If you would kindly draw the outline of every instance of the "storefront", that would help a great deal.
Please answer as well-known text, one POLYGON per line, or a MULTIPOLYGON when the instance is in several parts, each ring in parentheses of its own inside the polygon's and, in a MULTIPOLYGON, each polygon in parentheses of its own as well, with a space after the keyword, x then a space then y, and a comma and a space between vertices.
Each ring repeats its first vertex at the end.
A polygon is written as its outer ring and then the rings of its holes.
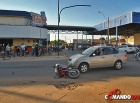
POLYGON ((47 25, 46 21, 47 21, 45 14, 45 12, 42 12, 39 14, 31 12, 22 11, 8 10, 0 10, 0 44, 5 44, 6 46, 9 42, 10 45, 14 44, 16 46, 21 45, 23 43, 27 46, 31 46, 35 43, 42 43, 44 41, 50 41, 50 34, 49 34, 47 29, 42 27, 47 25))

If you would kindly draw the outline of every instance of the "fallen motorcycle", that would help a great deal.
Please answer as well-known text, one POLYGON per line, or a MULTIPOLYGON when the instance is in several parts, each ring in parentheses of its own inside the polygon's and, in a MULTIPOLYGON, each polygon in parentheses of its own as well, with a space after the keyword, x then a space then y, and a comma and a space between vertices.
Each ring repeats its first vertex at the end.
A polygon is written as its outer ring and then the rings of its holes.
POLYGON ((74 79, 78 78, 80 74, 80 71, 78 69, 74 69, 68 66, 59 64, 57 64, 53 67, 55 68, 55 73, 56 73, 54 77, 54 78, 58 78, 63 77, 67 78, 67 74, 70 78, 74 79))

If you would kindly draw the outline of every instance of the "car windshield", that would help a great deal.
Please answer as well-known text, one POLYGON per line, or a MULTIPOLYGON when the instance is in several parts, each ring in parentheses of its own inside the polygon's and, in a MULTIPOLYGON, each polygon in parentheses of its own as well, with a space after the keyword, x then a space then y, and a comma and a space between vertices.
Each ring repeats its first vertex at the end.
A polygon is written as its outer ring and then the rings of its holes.
POLYGON ((91 47, 87 49, 82 52, 82 55, 87 55, 94 51, 96 48, 92 47, 91 47))

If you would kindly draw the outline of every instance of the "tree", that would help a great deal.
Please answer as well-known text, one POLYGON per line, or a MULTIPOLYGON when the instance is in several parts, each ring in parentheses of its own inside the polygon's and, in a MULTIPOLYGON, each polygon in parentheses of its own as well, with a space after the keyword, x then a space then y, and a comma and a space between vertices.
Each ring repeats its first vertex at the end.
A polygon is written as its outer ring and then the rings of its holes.
MULTIPOLYGON (((56 45, 57 47, 58 43, 58 40, 52 40, 54 41, 50 41, 51 46, 52 45, 56 45)), ((59 45, 61 45, 65 43, 67 43, 63 40, 59 40, 59 45)))
POLYGON ((102 41, 106 39, 104 37, 100 37, 100 41, 101 39, 102 41))
POLYGON ((105 38, 103 37, 98 38, 100 39, 101 43, 105 43, 105 38))
POLYGON ((114 37, 110 38, 111 42, 113 40, 116 40, 116 37, 114 37))

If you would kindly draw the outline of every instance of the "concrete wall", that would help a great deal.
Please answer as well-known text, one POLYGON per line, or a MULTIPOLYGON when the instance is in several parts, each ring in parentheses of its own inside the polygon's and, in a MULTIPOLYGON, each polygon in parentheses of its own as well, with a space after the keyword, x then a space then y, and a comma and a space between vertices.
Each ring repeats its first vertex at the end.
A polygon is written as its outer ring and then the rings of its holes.
POLYGON ((4 16, 0 16, 0 25, 30 25, 30 20, 24 17, 10 17, 12 16, 8 17, 4 16))
POLYGON ((134 34, 134 43, 135 45, 140 44, 140 33, 136 33, 138 34, 134 34))
POLYGON ((47 29, 43 28, 36 27, 30 26, 14 26, 4 25, 0 25, 0 38, 13 38, 11 39, 16 38, 27 38, 42 39, 46 39, 50 40, 50 34, 49 34, 47 29))

